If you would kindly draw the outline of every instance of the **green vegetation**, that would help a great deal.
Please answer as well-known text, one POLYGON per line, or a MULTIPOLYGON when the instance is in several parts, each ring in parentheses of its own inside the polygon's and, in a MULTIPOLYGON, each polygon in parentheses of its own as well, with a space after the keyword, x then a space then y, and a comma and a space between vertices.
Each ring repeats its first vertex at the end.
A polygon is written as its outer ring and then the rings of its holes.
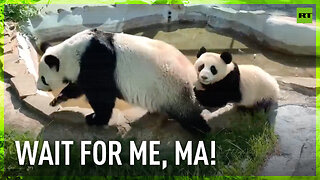
MULTIPOLYGON (((46 165, 40 166, 18 166, 16 151, 14 141, 18 140, 22 143, 27 140, 32 140, 28 134, 21 134, 11 131, 7 131, 4 136, 5 142, 4 150, 5 154, 5 175, 15 175, 19 172, 20 175, 48 175, 63 176, 92 175, 115 176, 156 175, 163 176, 178 175, 187 176, 220 175, 240 175, 247 176, 254 175, 260 168, 268 154, 272 151, 277 139, 272 128, 267 122, 267 115, 263 112, 258 112, 253 115, 245 113, 241 113, 239 117, 239 122, 233 123, 232 127, 209 135, 204 139, 205 143, 209 146, 211 140, 216 140, 216 166, 207 166, 200 164, 197 166, 188 166, 185 161, 181 166, 174 166, 174 149, 166 148, 166 151, 161 150, 159 160, 165 159, 168 160, 168 167, 164 170, 157 166, 143 166, 138 163, 134 166, 129 165, 129 139, 115 139, 121 142, 122 146, 121 160, 123 164, 122 166, 110 166, 106 165, 98 166, 94 164, 92 158, 87 158, 87 166, 80 166, 80 153, 79 144, 73 145, 71 151, 71 166, 50 166, 46 165)), ((64 153, 61 152, 61 162, 64 162, 64 153)))
POLYGON ((4 41, 4 36, 3 32, 4 30, 4 21, 9 21, 18 22, 25 21, 30 17, 35 16, 38 12, 38 10, 33 6, 35 5, 29 5, 31 4, 40 1, 38 0, 2 0, 0 4, 0 56, 0 81, 3 81, 3 72, 4 56, 3 58, 4 52, 4 47, 3 49, 4 41), (8 3, 13 3, 11 4, 6 4, 8 3))
MULTIPOLYGON (((319 139, 320 135, 320 125, 319 121, 320 113, 319 109, 320 107, 320 88, 317 88, 316 91, 317 91, 316 102, 316 110, 317 108, 316 115, 317 120, 316 125, 316 146, 317 144, 316 148, 316 152, 320 152, 320 137, 319 139)), ((316 165, 316 169, 319 170, 320 168, 320 160, 319 162, 320 157, 320 153, 316 153, 316 160, 317 158, 316 165)), ((320 72, 319 68, 318 70, 317 68, 317 73, 320 72)), ((318 75, 320 74, 317 74, 317 78, 319 77, 318 75)), ((320 173, 318 170, 317 173, 317 174, 320 173)), ((318 85, 319 81, 318 83, 317 81, 317 87, 318 85)), ((318 60, 317 63, 320 63, 318 60)))
POLYGON ((0 175, 2 176, 4 173, 4 133, 2 132, 0 132, 0 175))
MULTIPOLYGON (((4 27, 4 16, 3 14, 4 8, 3 4, 0 4, 0 81, 4 82, 3 81, 4 77, 3 76, 3 71, 4 65, 3 67, 4 59, 4 46, 3 48, 4 44, 4 33, 3 35, 4 27)), ((3 106, 4 105, 0 106, 3 107, 3 106)), ((1 92, 3 92, 2 90, 1 92)), ((3 109, 2 107, 1 109, 3 109)), ((1 117, 3 117, 2 115, 1 117)))
POLYGON ((29 18, 35 16, 38 12, 38 10, 33 6, 35 5, 25 4, 6 4, 4 7, 4 20, 7 21, 11 21, 18 22, 25 21, 29 18))

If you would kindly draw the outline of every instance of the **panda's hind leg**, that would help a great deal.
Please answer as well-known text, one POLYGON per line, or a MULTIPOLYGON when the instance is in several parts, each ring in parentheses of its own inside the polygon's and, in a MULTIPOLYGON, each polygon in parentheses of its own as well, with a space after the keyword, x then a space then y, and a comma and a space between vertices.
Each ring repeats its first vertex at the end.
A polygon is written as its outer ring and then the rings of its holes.
POLYGON ((256 108, 259 110, 264 110, 264 112, 266 112, 270 111, 271 106, 272 108, 273 102, 274 101, 267 99, 268 100, 264 99, 261 101, 256 103, 256 108))
POLYGON ((254 105, 250 106, 236 105, 238 111, 239 110, 244 112, 248 112, 252 114, 253 114, 257 112, 264 111, 265 113, 269 112, 272 107, 274 104, 275 103, 271 100, 267 99, 263 99, 263 100, 256 102, 254 105))

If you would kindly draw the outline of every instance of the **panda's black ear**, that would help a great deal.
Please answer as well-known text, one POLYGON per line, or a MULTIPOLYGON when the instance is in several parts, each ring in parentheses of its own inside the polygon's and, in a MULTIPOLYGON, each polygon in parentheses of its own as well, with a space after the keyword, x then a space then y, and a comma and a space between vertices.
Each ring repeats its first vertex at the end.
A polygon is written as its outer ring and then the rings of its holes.
POLYGON ((231 63, 232 59, 232 55, 228 52, 223 52, 222 54, 221 52, 220 58, 227 64, 231 63))
POLYGON ((197 58, 199 58, 202 54, 207 52, 206 48, 205 47, 201 47, 197 54, 197 58))
POLYGON ((47 48, 51 47, 51 44, 47 42, 44 42, 40 44, 40 50, 44 53, 47 49, 47 48))
POLYGON ((59 71, 60 63, 59 59, 56 57, 51 55, 47 55, 44 59, 45 63, 51 68, 55 68, 57 72, 59 71))

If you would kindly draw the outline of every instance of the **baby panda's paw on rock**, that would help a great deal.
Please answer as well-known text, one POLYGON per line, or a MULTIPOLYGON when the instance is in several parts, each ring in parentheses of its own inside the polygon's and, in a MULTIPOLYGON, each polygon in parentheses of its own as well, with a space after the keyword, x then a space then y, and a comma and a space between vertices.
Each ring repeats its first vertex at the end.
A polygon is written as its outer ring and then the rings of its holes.
POLYGON ((99 118, 94 114, 96 113, 93 113, 86 116, 86 122, 89 126, 96 125, 107 125, 108 123, 109 122, 104 119, 100 118, 99 118))

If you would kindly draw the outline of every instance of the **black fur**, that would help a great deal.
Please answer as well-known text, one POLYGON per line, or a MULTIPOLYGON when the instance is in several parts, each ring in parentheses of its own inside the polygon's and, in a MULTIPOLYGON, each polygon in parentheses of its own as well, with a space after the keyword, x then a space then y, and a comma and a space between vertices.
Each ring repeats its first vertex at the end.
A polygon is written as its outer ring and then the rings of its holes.
POLYGON ((45 63, 51 68, 55 68, 58 73, 60 66, 60 60, 56 57, 52 55, 47 55, 44 59, 45 63))
POLYGON ((221 52, 220 58, 227 64, 231 63, 232 59, 232 55, 228 52, 223 52, 222 54, 221 52))
POLYGON ((94 111, 94 113, 86 117, 87 123, 90 125, 103 125, 108 124, 110 118, 112 114, 112 109, 114 108, 116 97, 120 94, 116 85, 114 74, 116 67, 116 53, 114 49, 113 40, 113 34, 101 32, 102 31, 93 30, 95 36, 91 39, 89 44, 82 56, 80 60, 80 71, 78 79, 78 84, 81 89, 86 96, 90 104, 94 111))
POLYGON ((197 58, 199 58, 203 53, 207 52, 207 51, 205 47, 201 47, 197 54, 197 58))
MULTIPOLYGON (((172 107, 170 111, 167 112, 167 113, 171 119, 172 118, 178 121, 179 123, 183 128, 196 135, 198 135, 202 136, 209 132, 210 132, 211 128, 209 126, 206 122, 201 115, 201 113, 202 109, 191 109, 187 112, 185 112, 182 114, 178 112, 172 111, 178 107, 172 107)), ((189 106, 192 107, 194 107, 194 105, 189 106)), ((179 106, 178 104, 175 106, 179 106)))
POLYGON ((60 93, 57 98, 54 99, 50 104, 51 106, 55 106, 72 98, 76 98, 80 97, 83 93, 79 86, 78 85, 73 83, 69 83, 60 93))
POLYGON ((69 79, 65 77, 64 79, 63 77, 63 83, 67 84, 72 82, 71 81, 70 79, 69 81, 69 79))
POLYGON ((51 44, 47 42, 44 42, 40 44, 40 50, 44 53, 47 49, 47 48, 51 47, 51 44))
MULTIPOLYGON (((86 121, 88 125, 107 125, 112 114, 112 110, 115 104, 116 97, 120 95, 115 82, 114 73, 116 66, 116 55, 113 44, 113 34, 103 32, 96 30, 92 30, 94 36, 91 40, 85 51, 82 55, 79 63, 80 65, 80 72, 76 83, 70 83, 67 87, 62 90, 58 97, 53 100, 50 105, 54 106, 70 98, 76 98, 84 94, 85 94, 94 112, 86 117, 86 121)), ((64 78, 64 82, 70 81, 68 79, 64 78)))
POLYGON ((235 68, 223 79, 213 84, 207 85, 202 84, 205 90, 198 90, 194 88, 194 91, 197 99, 203 106, 212 107, 221 107, 225 105, 229 102, 240 102, 242 97, 240 89, 240 73, 237 64, 235 64, 235 68))

